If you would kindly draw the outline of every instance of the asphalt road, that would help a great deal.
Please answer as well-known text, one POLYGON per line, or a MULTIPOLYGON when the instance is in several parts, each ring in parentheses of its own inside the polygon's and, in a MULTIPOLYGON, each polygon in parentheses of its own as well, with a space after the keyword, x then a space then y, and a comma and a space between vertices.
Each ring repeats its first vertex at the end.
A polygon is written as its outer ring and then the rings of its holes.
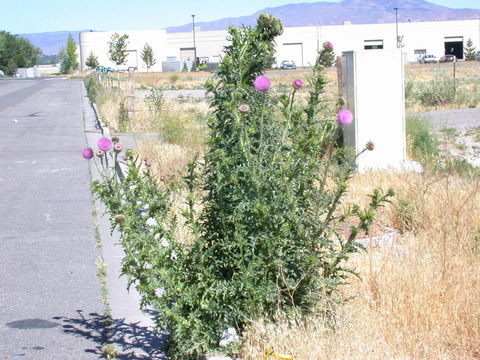
POLYGON ((79 154, 86 143, 84 131, 81 85, 79 80, 42 79, 38 80, 0 80, 0 359, 17 360, 98 359, 104 334, 101 324, 102 305, 95 264, 96 254, 88 164, 79 154))

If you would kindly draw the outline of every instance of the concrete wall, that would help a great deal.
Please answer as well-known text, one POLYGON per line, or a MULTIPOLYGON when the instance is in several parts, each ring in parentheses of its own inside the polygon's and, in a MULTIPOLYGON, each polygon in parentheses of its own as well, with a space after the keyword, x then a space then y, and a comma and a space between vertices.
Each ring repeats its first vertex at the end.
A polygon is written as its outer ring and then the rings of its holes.
POLYGON ((149 71, 161 71, 162 67, 162 62, 167 56, 166 48, 167 38, 166 30, 137 30, 135 31, 121 31, 99 32, 85 32, 80 34, 80 58, 81 70, 86 70, 85 63, 91 51, 97 57, 101 66, 110 67, 114 69, 125 69, 131 66, 137 67, 138 71, 143 72, 147 70, 145 65, 141 59, 141 51, 147 42, 152 47, 156 61, 156 63, 149 71), (126 64, 117 66, 109 60, 108 51, 108 43, 115 32, 121 35, 126 34, 129 36, 127 49, 129 54, 126 64))
MULTIPOLYGON (((303 65, 307 66, 314 63, 316 55, 316 51, 326 40, 333 43, 336 54, 340 56, 344 51, 362 51, 367 41, 379 40, 383 43, 384 49, 396 49, 396 31, 395 22, 386 24, 347 25, 331 26, 315 26, 286 28, 283 35, 277 39, 277 61, 294 59, 298 67, 302 65, 299 60, 298 49, 301 46, 283 45, 287 43, 303 43, 303 65)), ((421 22, 399 23, 399 36, 403 36, 404 47, 402 51, 406 53, 408 62, 416 61, 417 57, 415 50, 426 50, 428 54, 433 54, 439 58, 445 53, 444 45, 446 37, 463 37, 464 46, 470 37, 475 45, 480 50, 480 20, 465 20, 463 21, 421 22)))
POLYGON ((344 144, 353 150, 356 155, 362 152, 367 142, 372 141, 375 145, 375 152, 366 151, 355 160, 359 171, 363 171, 375 168, 400 168, 406 159, 405 109, 404 90, 404 64, 401 50, 395 49, 393 50, 365 50, 344 52, 342 60, 342 92, 346 102, 345 107, 353 112, 354 118, 352 124, 342 128, 344 135, 344 144))
MULTIPOLYGON (((396 49, 396 23, 381 24, 322 26, 288 27, 281 36, 276 39, 277 47, 276 59, 278 64, 284 60, 294 60, 298 66, 308 66, 314 63, 318 48, 326 41, 332 42, 337 55, 341 55, 345 51, 356 51, 363 50, 368 41, 375 41, 383 44, 383 49, 396 49)), ((480 20, 465 20, 463 21, 421 22, 399 23, 399 35, 403 37, 403 42, 406 46, 402 49, 407 55, 407 61, 412 62, 416 60, 415 50, 423 50, 438 57, 444 55, 445 49, 445 37, 462 37, 464 45, 470 37, 475 45, 480 50, 480 20)), ((193 32, 177 33, 168 33, 164 30, 143 30, 141 31, 118 31, 119 34, 127 33, 129 37, 129 48, 132 52, 129 64, 135 63, 140 71, 147 71, 141 61, 140 54, 144 44, 148 42, 153 48, 157 62, 151 71, 161 71, 163 61, 176 61, 193 60, 193 32)), ((227 40, 227 31, 202 31, 198 28, 195 33, 197 58, 204 58, 209 62, 219 62, 224 46, 228 44, 227 40)), ((102 66, 115 67, 108 59, 108 42, 114 32, 89 32, 80 34, 80 45, 82 70, 85 70, 85 62, 91 50, 97 56, 102 66)))

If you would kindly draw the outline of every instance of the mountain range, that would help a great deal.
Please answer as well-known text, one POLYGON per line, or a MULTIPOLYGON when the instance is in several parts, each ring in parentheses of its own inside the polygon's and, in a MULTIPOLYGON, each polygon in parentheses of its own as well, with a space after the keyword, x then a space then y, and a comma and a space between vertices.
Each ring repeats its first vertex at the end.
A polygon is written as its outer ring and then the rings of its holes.
MULTIPOLYGON (((396 21, 394 8, 398 8, 398 22, 439 21, 477 19, 480 15, 480 10, 468 9, 453 9, 435 4, 422 0, 344 0, 337 3, 324 2, 289 4, 270 8, 263 9, 249 16, 226 18, 208 22, 199 22, 195 24, 203 31, 226 29, 228 25, 240 26, 245 25, 254 25, 259 14, 267 12, 280 18, 285 26, 340 25, 347 21, 357 24, 391 23, 396 21)), ((167 32, 184 32, 191 31, 192 23, 185 25, 167 28, 167 32)))
MULTIPOLYGON (((337 3, 324 2, 289 4, 276 7, 266 8, 247 16, 225 18, 209 22, 197 22, 195 27, 202 31, 226 29, 230 25, 236 26, 249 25, 254 25, 259 14, 267 12, 281 19, 285 26, 334 25, 340 25, 347 21, 356 24, 391 23, 396 21, 394 8, 398 8, 398 22, 438 21, 478 19, 480 15, 480 9, 453 9, 435 4, 422 0, 344 0, 337 3)), ((46 54, 57 54, 60 49, 66 43, 66 39, 69 33, 78 41, 78 31, 55 32, 31 34, 20 34, 42 50, 46 54)), ((167 32, 189 32, 192 28, 192 23, 167 28, 167 32)))

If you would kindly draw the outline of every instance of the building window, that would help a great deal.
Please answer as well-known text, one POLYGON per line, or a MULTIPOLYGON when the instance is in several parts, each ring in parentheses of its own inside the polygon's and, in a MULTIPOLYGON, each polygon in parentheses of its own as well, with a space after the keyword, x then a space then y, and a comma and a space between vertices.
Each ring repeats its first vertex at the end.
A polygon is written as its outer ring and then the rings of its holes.
POLYGON ((416 49, 415 51, 414 49, 414 54, 417 55, 423 55, 427 54, 427 50, 425 49, 416 49))
POLYGON ((365 40, 364 43, 364 48, 365 50, 376 49, 384 49, 383 40, 365 40))

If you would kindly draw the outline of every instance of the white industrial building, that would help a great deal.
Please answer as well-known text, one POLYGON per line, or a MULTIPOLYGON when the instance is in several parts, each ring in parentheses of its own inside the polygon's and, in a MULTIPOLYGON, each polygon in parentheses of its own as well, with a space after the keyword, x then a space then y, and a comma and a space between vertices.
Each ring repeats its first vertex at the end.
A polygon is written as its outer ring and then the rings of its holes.
MULTIPOLYGON (((80 62, 82 71, 86 69, 85 62, 91 51, 98 58, 101 66, 117 68, 108 58, 108 43, 113 33, 128 34, 128 50, 129 56, 126 64, 121 66, 123 68, 131 66, 135 67, 140 71, 146 71, 146 67, 142 62, 140 54, 146 42, 153 48, 156 62, 150 71, 179 71, 184 62, 193 60, 195 51, 200 62, 217 63, 222 55, 223 48, 227 43, 227 31, 203 31, 197 27, 194 32, 169 33, 165 30, 147 30, 100 32, 84 32, 80 34, 80 62), (193 39, 195 34, 195 48, 193 39)), ((355 51, 367 49, 393 49, 397 47, 397 23, 355 25, 347 22, 343 25, 333 26, 316 26, 286 27, 283 34, 276 39, 277 45, 276 59, 279 64, 283 60, 294 60, 297 66, 309 66, 314 63, 319 46, 326 41, 331 41, 338 56, 345 51, 355 51)), ((463 20, 461 21, 412 22, 398 23, 398 35, 402 38, 403 50, 409 62, 415 61, 420 54, 432 54, 438 57, 447 54, 454 54, 459 60, 464 58, 464 48, 468 39, 472 39, 474 45, 480 51, 480 20, 463 20)))

